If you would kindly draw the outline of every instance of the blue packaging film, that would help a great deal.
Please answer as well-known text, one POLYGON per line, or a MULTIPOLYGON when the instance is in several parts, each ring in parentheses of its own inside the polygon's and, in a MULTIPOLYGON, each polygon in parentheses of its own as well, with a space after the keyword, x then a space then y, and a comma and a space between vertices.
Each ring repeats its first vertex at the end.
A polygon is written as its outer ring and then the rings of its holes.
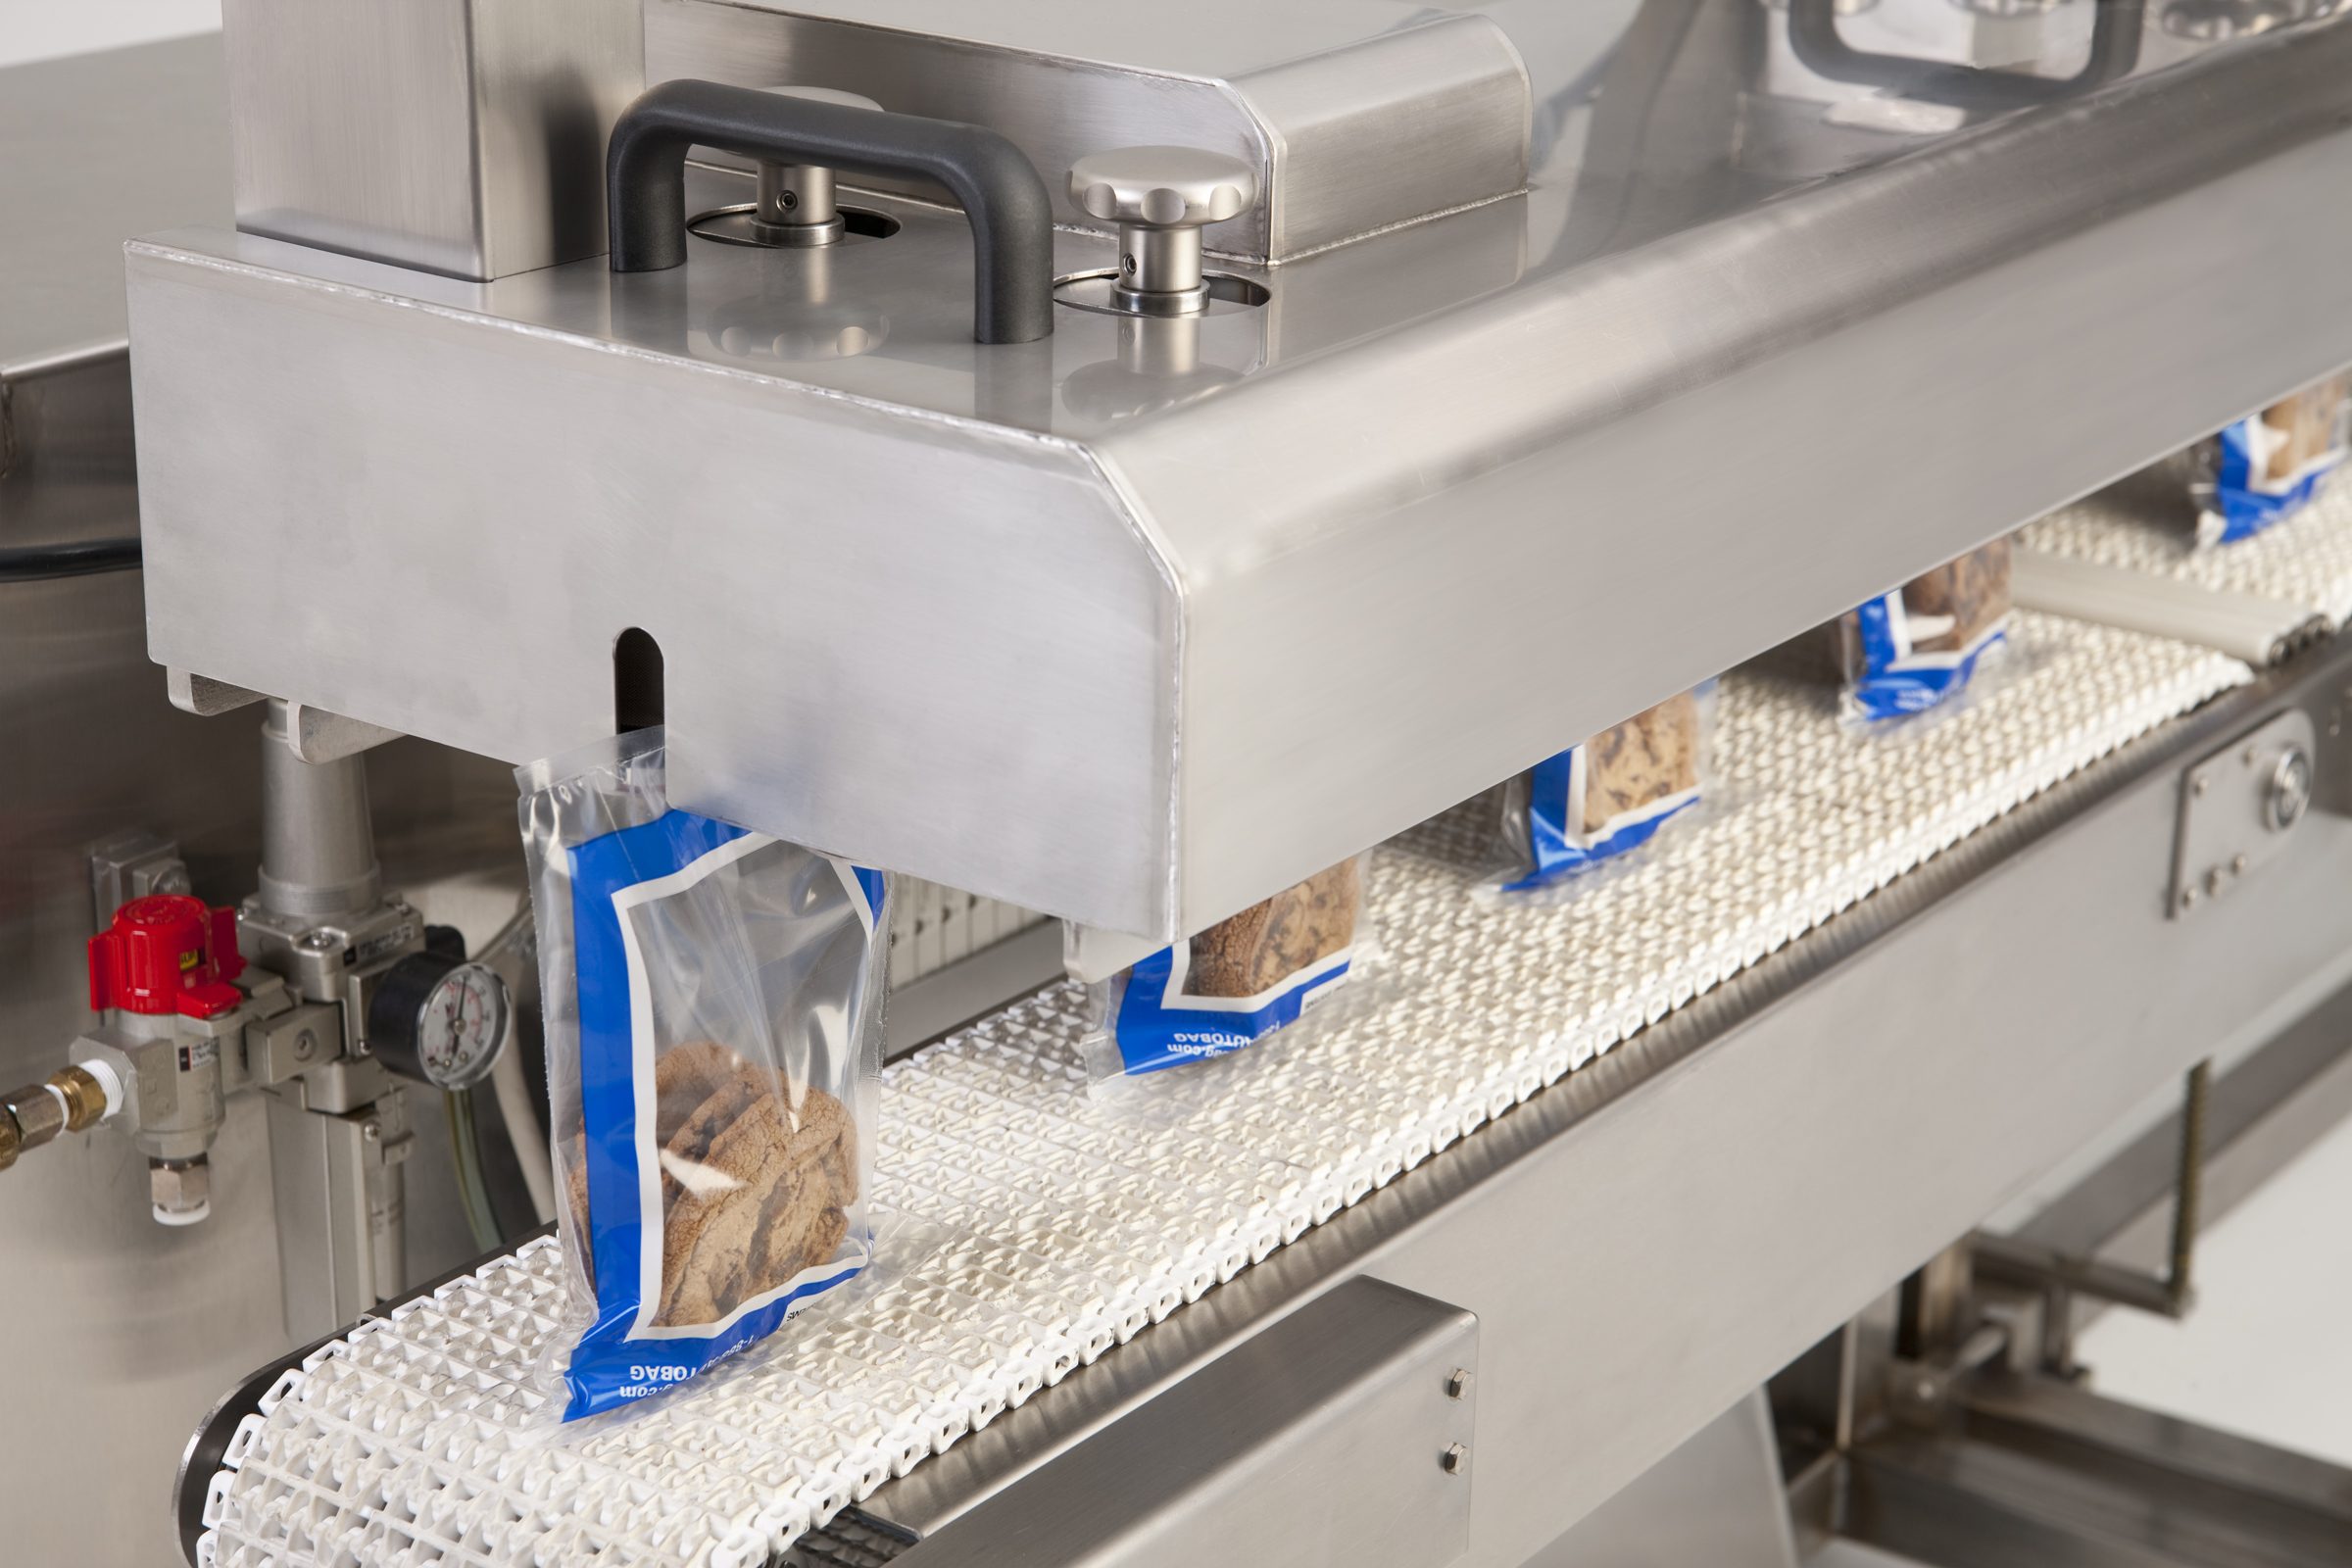
POLYGON ((1179 944, 1156 950, 1095 990, 1097 1021, 1084 1046, 1091 1079, 1098 1083, 1139 1077, 1237 1051, 1288 1026, 1361 971, 1370 945, 1363 905, 1365 866, 1358 857, 1340 863, 1179 944))
POLYGON ((568 1286, 565 1320, 544 1371, 566 1421, 603 1412, 682 1382, 772 1333, 806 1300, 855 1276, 872 1255, 865 1199, 886 975, 885 878, 878 872, 665 804, 663 732, 638 731, 517 773, 538 929, 559 1208, 568 1286))
POLYGON ((2010 599, 2011 543, 2006 536, 1860 606, 1838 622, 1844 677, 1844 705, 1848 717, 1876 724, 1928 710, 1957 695, 1971 683, 1986 656, 2005 641, 2010 599))
POLYGON ((2200 545, 2230 544, 2250 539, 2308 506, 2339 466, 2352 439, 2352 395, 2340 376, 2305 390, 2226 427, 2199 452, 2200 476, 2190 487, 2198 509, 2197 537, 2200 545))
POLYGON ((1544 761, 1512 781, 1503 792, 1503 835, 1516 864, 1499 885, 1506 894, 1553 885, 1649 842, 1669 820, 1696 806, 1701 798, 1712 726, 1713 683, 1660 704, 1544 761))

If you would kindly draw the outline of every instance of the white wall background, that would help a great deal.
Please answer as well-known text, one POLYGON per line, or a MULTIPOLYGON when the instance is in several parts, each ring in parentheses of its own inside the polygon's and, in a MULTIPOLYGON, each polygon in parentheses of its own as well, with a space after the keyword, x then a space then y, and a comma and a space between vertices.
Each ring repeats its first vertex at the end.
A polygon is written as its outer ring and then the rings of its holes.
POLYGON ((0 67, 216 29, 220 26, 220 0, 0 0, 0 67))

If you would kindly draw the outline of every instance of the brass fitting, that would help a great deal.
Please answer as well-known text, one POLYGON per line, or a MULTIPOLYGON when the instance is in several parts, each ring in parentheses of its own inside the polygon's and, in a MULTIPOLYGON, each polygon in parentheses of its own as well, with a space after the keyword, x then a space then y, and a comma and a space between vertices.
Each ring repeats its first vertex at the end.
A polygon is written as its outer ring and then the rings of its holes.
POLYGON ((66 1110, 66 1130, 79 1132, 95 1126, 108 1112, 108 1094, 98 1078, 83 1066, 72 1065, 52 1074, 46 1082, 64 1099, 66 1110))
POLYGON ((98 1074, 79 1064, 59 1069, 45 1081, 24 1085, 0 1096, 0 1171, 10 1167, 21 1153, 51 1141, 64 1131, 83 1131, 99 1123, 109 1112, 110 1092, 98 1074))
POLYGON ((65 1127, 66 1113, 60 1099, 44 1082, 23 1085, 0 1096, 0 1112, 10 1119, 18 1136, 18 1152, 28 1151, 50 1141, 65 1127))

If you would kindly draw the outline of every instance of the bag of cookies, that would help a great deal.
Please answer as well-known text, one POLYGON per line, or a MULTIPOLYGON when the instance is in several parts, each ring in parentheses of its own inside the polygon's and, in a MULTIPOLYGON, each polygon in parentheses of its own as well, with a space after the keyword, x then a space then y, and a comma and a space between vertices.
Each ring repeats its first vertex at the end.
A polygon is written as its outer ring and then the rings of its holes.
POLYGON ((1557 882, 1646 843, 1668 819, 1698 803, 1707 768, 1713 722, 1713 681, 1653 707, 1540 763, 1503 787, 1501 833, 1515 862, 1500 883, 1504 892, 1526 891, 1557 882))
POLYGON ((1895 718, 1932 709, 1967 687, 1986 654, 2004 641, 2010 609, 2011 540, 2005 535, 1857 608, 1834 623, 1847 717, 1867 724, 1895 718))
POLYGON ((570 1287, 570 1313, 547 1370, 567 1421, 606 1410, 679 1382, 776 1329, 801 1302, 856 1275, 871 1254, 865 1197, 882 1026, 887 943, 878 937, 886 887, 882 874, 665 804, 663 732, 653 728, 520 770, 520 816, 538 926, 561 1237, 570 1287))
POLYGON ((2338 374, 2231 424, 2192 450, 2190 494, 2198 512, 2197 540, 2201 546, 2234 543, 2252 537, 2308 506, 2352 446, 2352 377, 2338 374))
MULTIPOLYGON (((1173 946, 1150 953, 1092 989, 1095 1022, 1083 1045, 1092 1082, 1100 1084, 1144 1075, 1240 1050, 1294 1022, 1362 970, 1371 945, 1364 900, 1368 858, 1358 856, 1331 867, 1173 946)), ((1072 969, 1085 976, 1072 942, 1072 969)))

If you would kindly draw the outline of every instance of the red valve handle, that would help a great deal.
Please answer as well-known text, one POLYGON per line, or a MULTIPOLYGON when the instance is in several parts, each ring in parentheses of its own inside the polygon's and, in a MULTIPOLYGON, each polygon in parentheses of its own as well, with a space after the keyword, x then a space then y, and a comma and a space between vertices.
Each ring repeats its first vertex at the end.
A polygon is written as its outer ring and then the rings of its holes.
POLYGON ((117 911, 108 929, 91 939, 87 948, 91 1007, 102 1012, 117 1009, 149 1016, 179 1014, 199 1018, 213 1017, 238 1005, 243 996, 231 983, 245 967, 237 947, 235 910, 210 907, 200 898, 161 893, 129 901, 117 911))

